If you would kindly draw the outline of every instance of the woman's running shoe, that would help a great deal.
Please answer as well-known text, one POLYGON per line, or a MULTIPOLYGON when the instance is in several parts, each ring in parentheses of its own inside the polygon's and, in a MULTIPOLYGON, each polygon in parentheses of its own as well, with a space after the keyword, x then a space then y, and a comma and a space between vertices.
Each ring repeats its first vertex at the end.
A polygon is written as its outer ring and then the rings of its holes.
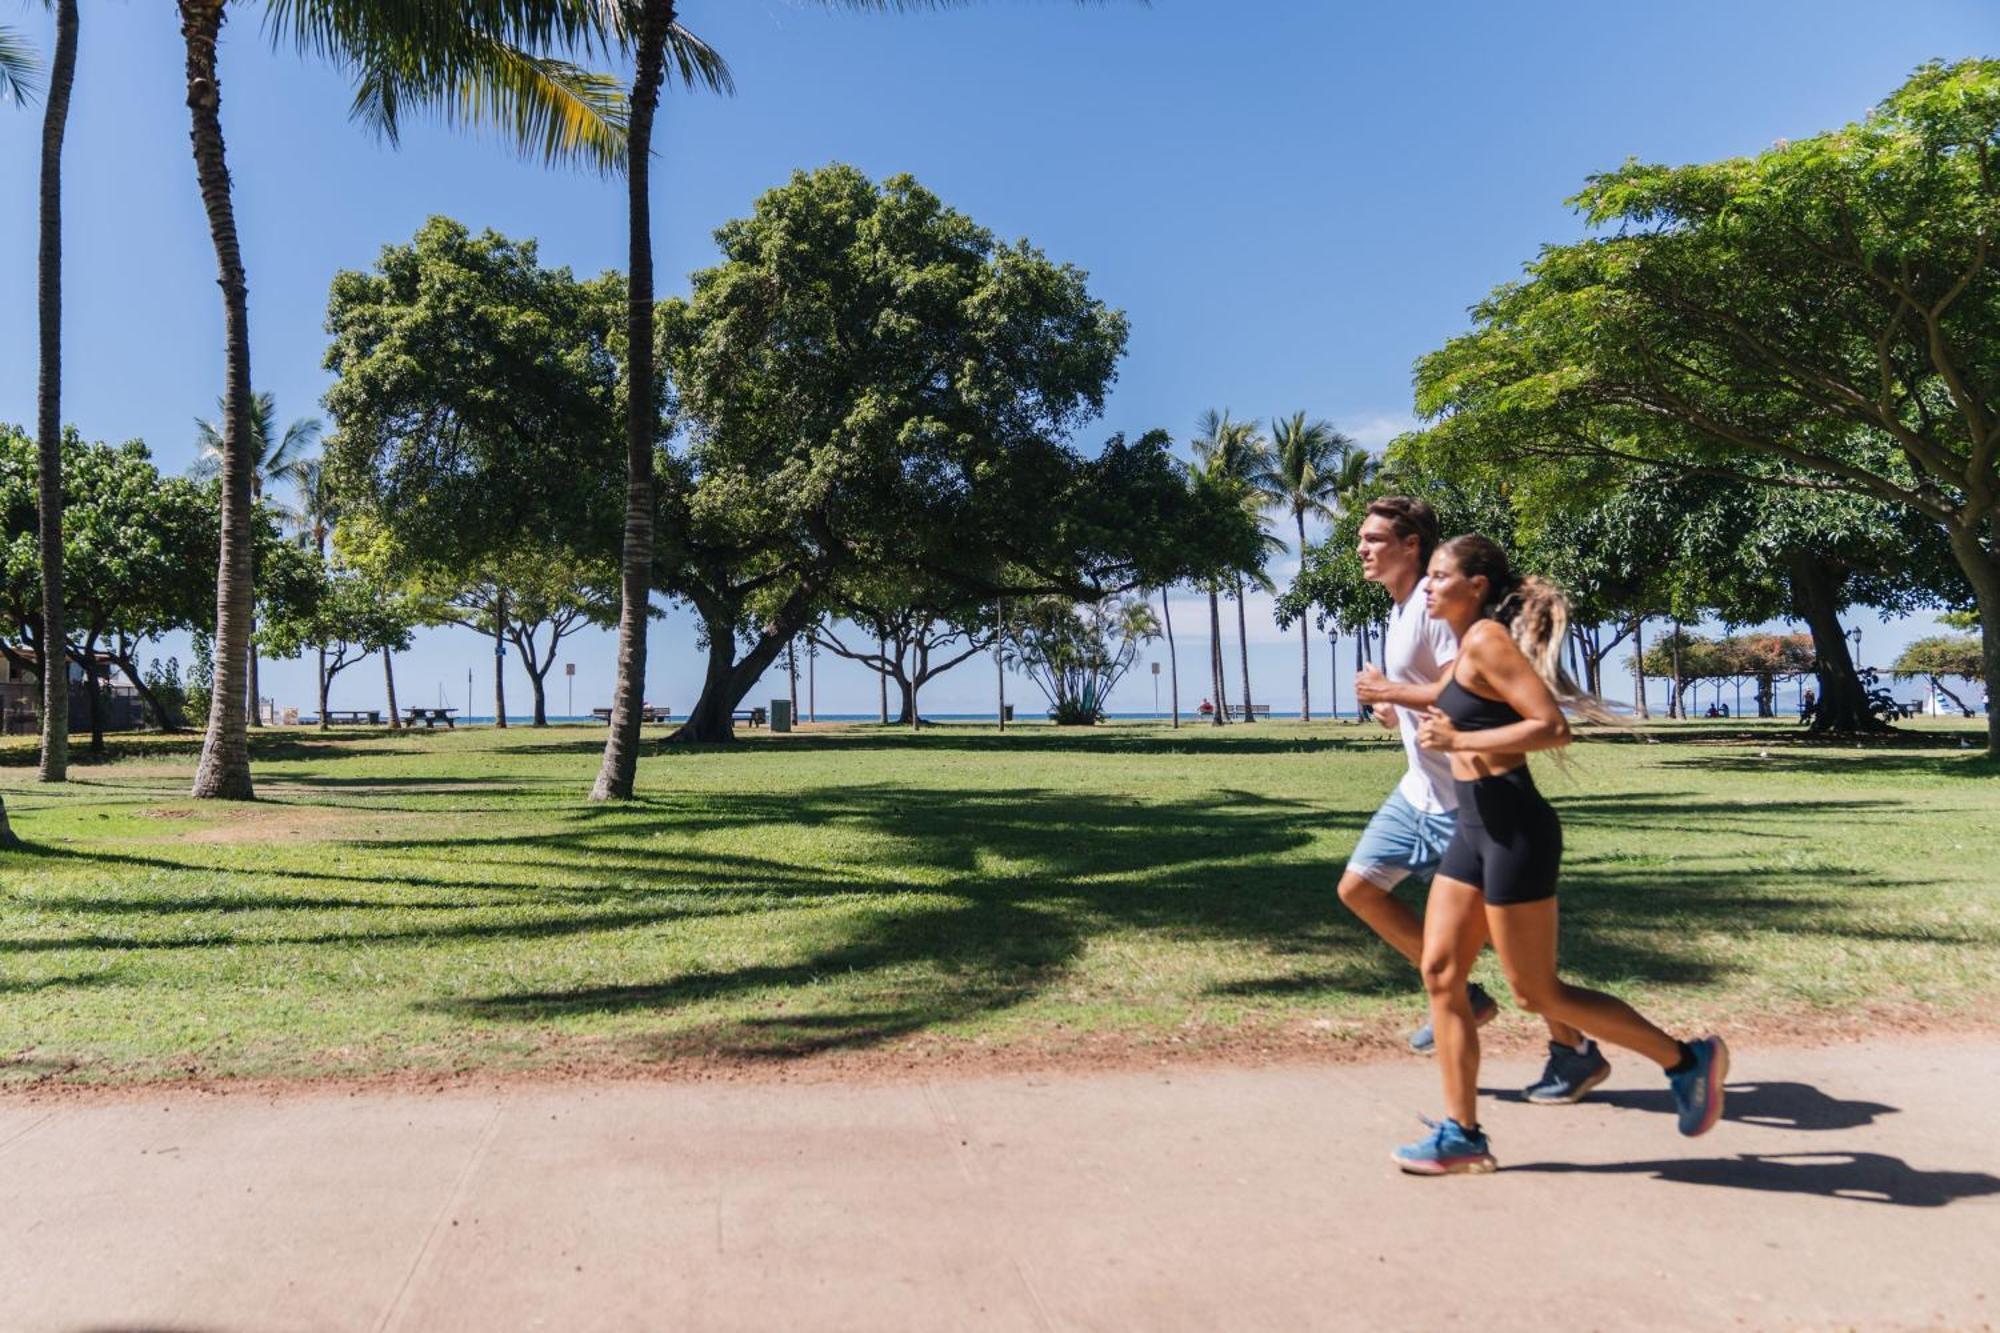
POLYGON ((1722 1114, 1724 1098, 1724 1086, 1729 1067, 1729 1053, 1721 1037, 1710 1035, 1686 1044, 1694 1057, 1694 1067, 1684 1072, 1668 1076, 1677 1111, 1679 1132, 1685 1136, 1698 1136, 1711 1130, 1722 1114))
MULTIPOLYGON (((1500 1010, 1498 1004, 1479 983, 1468 983, 1468 996, 1477 1026, 1482 1026, 1494 1019, 1500 1010)), ((1435 1035, 1432 1020, 1426 1019, 1421 1026, 1412 1033, 1408 1040, 1411 1051, 1420 1054, 1433 1054, 1435 1049, 1435 1035)))
POLYGON ((1582 1052, 1568 1043, 1553 1041, 1548 1042, 1549 1057, 1540 1077, 1524 1091, 1527 1102, 1543 1105, 1576 1103, 1610 1076, 1611 1067, 1595 1041, 1586 1039, 1582 1052))
POLYGON ((1392 1159, 1405 1173, 1423 1175, 1494 1172, 1498 1164, 1491 1153, 1487 1135, 1482 1130, 1467 1130, 1454 1119, 1448 1117, 1441 1121, 1423 1120, 1433 1131, 1425 1139, 1399 1147, 1392 1152, 1392 1159))

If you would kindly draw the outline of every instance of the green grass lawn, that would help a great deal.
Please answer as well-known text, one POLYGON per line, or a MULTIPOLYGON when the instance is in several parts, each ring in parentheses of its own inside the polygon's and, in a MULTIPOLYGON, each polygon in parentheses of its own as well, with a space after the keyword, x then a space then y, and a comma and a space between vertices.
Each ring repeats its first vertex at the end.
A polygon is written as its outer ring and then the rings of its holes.
MULTIPOLYGON (((907 1042, 1047 1051, 1065 1044, 1378 1040, 1418 1018, 1415 975, 1346 916, 1331 891, 1345 855, 1401 768, 1394 740, 1370 728, 1280 723, 1226 729, 1113 726, 1086 733, 946 727, 917 737, 872 728, 755 739, 723 750, 648 751, 636 804, 598 808, 583 800, 603 739, 599 729, 264 735, 256 741, 261 802, 236 808, 187 800, 192 743, 136 739, 60 788, 37 787, 25 741, 0 747, 0 789, 28 850, 0 854, 0 1081, 355 1074, 870 1050, 907 1042)), ((1571 768, 1537 767, 1568 828, 1564 953, 1573 978, 1614 988, 1675 1024, 1811 1024, 1848 1011, 1963 1016, 2000 996, 2000 776, 1963 743, 1978 732, 1946 722, 1890 746, 1803 746, 1793 725, 1737 722, 1578 745, 1571 768)))

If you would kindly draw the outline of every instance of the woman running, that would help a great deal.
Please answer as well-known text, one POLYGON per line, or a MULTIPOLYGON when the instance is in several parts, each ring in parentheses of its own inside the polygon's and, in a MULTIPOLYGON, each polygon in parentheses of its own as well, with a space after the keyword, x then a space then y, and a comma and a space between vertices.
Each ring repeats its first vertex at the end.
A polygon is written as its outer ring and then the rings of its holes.
POLYGON ((1450 754, 1460 820, 1435 874, 1425 920, 1421 972, 1429 995, 1447 1114, 1426 1139, 1396 1149, 1392 1159, 1406 1172, 1429 1175, 1493 1171, 1496 1164, 1475 1109, 1480 1045, 1466 986, 1474 963, 1490 937, 1519 1005, 1653 1060, 1667 1073, 1683 1135, 1707 1133, 1721 1115, 1729 1052, 1718 1036, 1678 1042, 1616 997, 1568 984, 1557 976, 1557 879, 1562 847, 1561 820, 1535 787, 1525 762, 1528 752, 1560 748, 1571 738, 1558 697, 1586 705, 1558 660, 1568 625, 1568 607, 1558 590, 1540 579, 1515 576, 1501 547, 1481 536, 1467 534, 1440 545, 1429 564, 1427 608, 1458 635, 1461 646, 1449 680, 1418 728, 1422 747, 1450 754))

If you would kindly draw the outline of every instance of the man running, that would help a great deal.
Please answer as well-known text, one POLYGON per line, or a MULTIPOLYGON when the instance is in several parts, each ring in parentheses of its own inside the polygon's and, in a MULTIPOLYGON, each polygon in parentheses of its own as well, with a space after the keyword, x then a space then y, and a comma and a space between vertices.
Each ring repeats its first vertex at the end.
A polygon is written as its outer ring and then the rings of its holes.
MULTIPOLYGON (((1448 625, 1427 615, 1422 578, 1439 540, 1438 519, 1427 501, 1392 495, 1372 502, 1359 532, 1358 553, 1365 579, 1382 585, 1393 601, 1383 652, 1384 670, 1368 668, 1357 677, 1357 694, 1383 726, 1398 728, 1406 754, 1406 774, 1367 825, 1346 866, 1337 890, 1342 903, 1415 967, 1420 961, 1424 934, 1419 914, 1392 894, 1405 878, 1432 875, 1456 827, 1456 796, 1448 756, 1420 748, 1417 737, 1423 711, 1436 703, 1457 653, 1457 641, 1448 625)), ((1611 1068, 1593 1041, 1577 1030, 1551 1019, 1548 1061, 1540 1078, 1525 1091, 1528 1101, 1545 1104, 1576 1102, 1607 1077, 1611 1068)), ((1468 990, 1476 1021, 1482 1025, 1497 1015, 1498 1005, 1482 986, 1470 982, 1468 990)), ((1408 1039, 1412 1050, 1429 1055, 1436 1047, 1432 1023, 1427 1019, 1408 1039)))

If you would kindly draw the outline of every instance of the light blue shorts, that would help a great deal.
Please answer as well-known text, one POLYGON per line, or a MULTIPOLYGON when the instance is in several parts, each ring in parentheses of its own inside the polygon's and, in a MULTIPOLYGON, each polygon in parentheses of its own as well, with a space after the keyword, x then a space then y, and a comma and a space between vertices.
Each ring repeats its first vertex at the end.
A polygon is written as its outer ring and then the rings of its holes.
POLYGON ((1386 891, 1392 890, 1404 879, 1413 875, 1428 876, 1435 871, 1458 823, 1455 812, 1428 814, 1419 811, 1395 790, 1372 817, 1347 861, 1346 870, 1386 891))

